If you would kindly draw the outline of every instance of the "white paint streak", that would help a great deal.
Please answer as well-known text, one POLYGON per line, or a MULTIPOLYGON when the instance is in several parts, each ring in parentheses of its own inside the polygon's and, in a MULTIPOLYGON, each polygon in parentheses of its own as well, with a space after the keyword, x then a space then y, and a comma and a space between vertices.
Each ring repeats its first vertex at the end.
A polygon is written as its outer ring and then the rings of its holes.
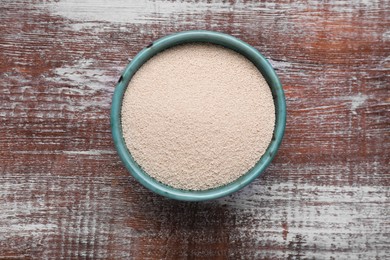
POLYGON ((252 204, 246 200, 254 201, 253 202, 266 200, 271 201, 287 200, 291 201, 299 202, 306 199, 311 203, 315 202, 324 204, 337 202, 346 204, 355 202, 370 203, 370 202, 381 203, 389 203, 388 198, 384 197, 376 196, 382 192, 381 188, 368 186, 323 186, 313 185, 309 183, 298 184, 293 182, 284 182, 280 183, 270 183, 270 191, 268 192, 257 193, 248 189, 249 195, 247 192, 241 199, 245 200, 240 202, 240 199, 231 201, 229 197, 221 200, 223 203, 227 203, 232 206, 243 209, 252 204), (292 198, 288 196, 292 190, 297 191, 298 196, 292 198))
POLYGON ((268 59, 268 60, 275 69, 284 69, 291 68, 293 66, 291 62, 286 61, 282 61, 270 59, 268 59))
POLYGON ((382 36, 385 41, 389 41, 390 39, 390 31, 387 31, 383 33, 382 36))
MULTIPOLYGON (((351 14, 355 8, 364 8, 365 10, 369 10, 378 9, 380 5, 381 1, 382 0, 352 0, 354 1, 348 0, 343 0, 339 1, 333 1, 332 4, 332 11, 340 12, 345 13, 351 14)), ((320 3, 322 2, 318 2, 316 3, 320 3)))
POLYGON ((350 107, 350 109, 355 116, 357 114, 356 109, 357 109, 365 104, 366 100, 369 98, 368 96, 361 93, 360 93, 356 95, 346 96, 339 96, 332 98, 332 100, 337 101, 346 101, 349 103, 350 107))
MULTIPOLYGON (((79 59, 75 63, 54 69, 54 76, 47 79, 57 83, 63 83, 69 85, 69 87, 62 87, 51 91, 61 94, 70 95, 68 94, 76 95, 74 94, 81 96, 77 100, 77 102, 63 105, 63 109, 70 112, 77 112, 85 110, 92 107, 99 110, 104 109, 109 109, 111 104, 111 93, 118 79, 109 74, 113 67, 110 71, 106 69, 99 69, 97 65, 96 66, 97 61, 90 59, 79 59)), ((48 117, 47 113, 41 115, 37 113, 36 117, 48 117)), ((119 72, 124 68, 115 68, 119 72)), ((72 101, 72 99, 64 99, 67 100, 72 101)))
POLYGON ((5 233, 10 232, 17 232, 28 233, 32 231, 34 232, 43 231, 49 231, 53 229, 57 228, 57 226, 53 224, 17 224, 13 225, 10 225, 6 227, 5 228, 5 233))
POLYGON ((5 240, 7 240, 13 237, 17 234, 17 236, 27 236, 42 237, 46 234, 53 232, 57 227, 56 225, 52 224, 44 224, 40 223, 34 224, 23 224, 18 222, 18 223, 13 224, 1 227, 0 225, 0 241, 5 240))
MULTIPOLYGON (((57 2, 50 2, 46 4, 54 14, 62 16, 72 20, 92 22, 101 21, 116 23, 153 23, 156 21, 150 17, 157 14, 162 18, 168 19, 180 14, 191 13, 201 13, 209 10, 230 11, 231 6, 229 3, 217 2, 214 3, 200 2, 195 5, 193 4, 181 1, 151 1, 143 0, 137 1, 117 0, 113 1, 97 0, 87 0, 85 1, 69 0, 57 2)), ((234 6, 237 8, 242 7, 242 5, 238 4, 234 6)), ((250 8, 248 5, 245 7, 250 8)))
POLYGON ((116 154, 116 152, 115 151, 107 150, 88 150, 86 151, 63 151, 64 154, 73 155, 92 155, 97 156, 107 154, 116 154))
MULTIPOLYGON (((228 1, 200 1, 195 4, 184 1, 169 1, 157 0, 153 1, 145 0, 136 0, 131 1, 123 0, 115 0, 111 1, 99 0, 86 0, 82 1, 72 0, 57 1, 48 1, 44 3, 53 14, 62 16, 75 21, 84 22, 83 24, 75 23, 71 25, 75 30, 81 30, 85 28, 94 28, 94 30, 99 30, 93 23, 99 21, 114 23, 124 23, 153 24, 157 22, 170 22, 178 19, 183 15, 203 16, 209 12, 217 12, 221 14, 227 13, 242 14, 253 14, 253 12, 272 11, 277 13, 293 9, 297 12, 307 10, 306 4, 299 2, 291 3, 293 2, 275 4, 274 1, 262 1, 246 2, 238 1, 232 4, 228 1)), ((367 10, 378 9, 381 0, 359 0, 355 1, 343 0, 341 1, 333 2, 331 6, 333 11, 350 14, 353 9, 362 6, 367 10)), ((322 11, 325 5, 321 2, 313 2, 310 6, 313 11, 322 11)), ((183 23, 189 23, 185 20, 179 20, 183 23)), ((101 26, 100 30, 103 30, 101 26)))
POLYGON ((351 97, 351 110, 352 110, 355 115, 356 113, 356 109, 364 104, 365 102, 368 98, 368 96, 360 93, 358 95, 352 96, 351 97))
MULTIPOLYGON (((81 85, 85 85, 89 87, 91 91, 97 91, 103 89, 103 90, 111 87, 113 80, 115 83, 115 79, 111 76, 106 75, 107 71, 102 69, 98 69, 95 65, 95 61, 91 59, 79 59, 76 63, 71 65, 58 68, 54 70, 55 76, 52 78, 58 83, 71 83, 77 86, 81 85)), ((77 93, 82 94, 86 91, 76 90, 71 90, 73 91, 77 91, 77 93)), ((61 90, 66 90, 66 87, 61 90)))

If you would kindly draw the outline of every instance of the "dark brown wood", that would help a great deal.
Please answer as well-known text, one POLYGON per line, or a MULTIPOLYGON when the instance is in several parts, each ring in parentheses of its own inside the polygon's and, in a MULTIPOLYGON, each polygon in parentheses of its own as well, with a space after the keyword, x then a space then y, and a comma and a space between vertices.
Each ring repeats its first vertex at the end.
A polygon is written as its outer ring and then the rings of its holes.
POLYGON ((203 258, 216 259, 390 259, 390 156, 390 97, 390 2, 385 0, 296 1, 146 1, 106 1, 100 0, 20 1, 2 0, 0 7, 0 258, 19 259, 77 258, 84 259, 159 259, 203 258), (208 29, 232 34, 255 46, 267 57, 277 70, 285 89, 288 108, 288 120, 285 138, 276 159, 263 175, 252 184, 232 196, 206 203, 186 203, 169 200, 151 193, 130 177, 116 154, 111 137, 109 121, 110 102, 116 82, 129 59, 152 41, 167 34, 188 29, 208 29))

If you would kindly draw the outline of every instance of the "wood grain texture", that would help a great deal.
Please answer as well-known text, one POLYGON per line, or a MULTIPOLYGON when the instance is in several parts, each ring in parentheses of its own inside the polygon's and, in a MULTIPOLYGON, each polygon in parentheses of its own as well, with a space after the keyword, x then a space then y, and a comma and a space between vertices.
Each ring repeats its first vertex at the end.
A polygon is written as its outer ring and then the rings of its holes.
POLYGON ((226 259, 390 259, 390 96, 390 2, 385 0, 295 1, 288 0, 272 1, 165 1, 85 0, 21 1, 2 0, 0 7, 0 259, 27 259, 75 258, 84 259, 178 259, 191 258, 226 259), (190 29, 208 29, 232 34, 255 46, 272 62, 283 83, 287 98, 288 120, 285 138, 277 156, 265 173, 252 184, 232 196, 206 203, 186 203, 169 200, 151 193, 130 177, 117 156, 111 138, 109 119, 110 103, 115 84, 127 61, 151 41, 170 33, 190 29))

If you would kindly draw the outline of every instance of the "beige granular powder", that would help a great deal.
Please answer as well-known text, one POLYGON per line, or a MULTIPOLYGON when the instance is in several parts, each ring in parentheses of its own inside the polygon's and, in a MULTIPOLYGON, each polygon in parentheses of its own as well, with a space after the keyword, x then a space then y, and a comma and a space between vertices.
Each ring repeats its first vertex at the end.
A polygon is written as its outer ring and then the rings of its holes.
POLYGON ((225 185, 237 179, 253 167, 263 154, 271 141, 275 123, 275 109, 270 89, 262 75, 252 63, 241 55, 231 50, 211 44, 187 44, 168 49, 152 58, 139 69, 130 82, 124 96, 122 108, 122 124, 124 138, 128 148, 137 163, 152 177, 163 183, 179 189, 190 190, 203 190, 225 185))

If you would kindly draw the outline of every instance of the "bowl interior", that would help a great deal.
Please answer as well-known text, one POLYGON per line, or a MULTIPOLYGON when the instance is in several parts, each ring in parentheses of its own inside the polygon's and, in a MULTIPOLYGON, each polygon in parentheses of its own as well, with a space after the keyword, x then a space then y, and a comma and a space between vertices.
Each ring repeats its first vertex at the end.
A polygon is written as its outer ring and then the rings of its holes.
POLYGON ((263 172, 273 159, 280 145, 284 132, 286 121, 286 109, 285 98, 281 83, 269 62, 254 48, 248 44, 232 36, 222 33, 207 31, 187 31, 164 37, 150 44, 135 56, 125 69, 117 84, 113 97, 111 112, 111 126, 114 143, 119 155, 125 166, 136 179, 147 188, 161 195, 174 199, 188 201, 198 201, 214 199, 230 194, 242 188, 247 185, 263 172), (122 100, 128 84, 135 73, 145 62, 158 53, 166 49, 176 45, 193 42, 201 42, 217 44, 233 50, 241 54, 253 62, 266 80, 271 89, 274 101, 276 115, 275 127, 272 140, 265 153, 251 170, 233 182, 227 185, 207 190, 199 191, 195 191, 179 190, 161 183, 148 175, 135 161, 128 149, 122 136, 121 115, 121 110, 122 100))

